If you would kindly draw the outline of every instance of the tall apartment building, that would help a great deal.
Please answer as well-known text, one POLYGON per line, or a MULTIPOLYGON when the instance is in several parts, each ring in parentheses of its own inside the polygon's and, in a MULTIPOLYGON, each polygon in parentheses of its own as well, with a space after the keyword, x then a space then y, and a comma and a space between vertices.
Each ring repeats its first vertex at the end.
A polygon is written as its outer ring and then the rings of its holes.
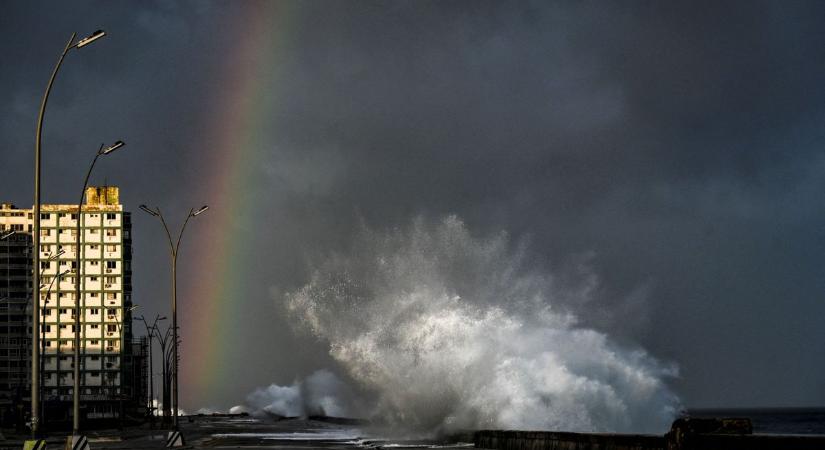
MULTIPOLYGON (((77 222, 79 218, 77 205, 51 204, 41 205, 40 226, 40 264, 41 284, 39 289, 41 312, 42 395, 46 419, 65 417, 73 392, 73 372, 75 333, 80 332, 81 347, 80 372, 81 397, 86 417, 117 417, 124 398, 136 398, 135 373, 140 372, 134 366, 131 317, 132 298, 131 273, 131 217, 119 202, 118 187, 88 187, 82 211, 80 268, 77 264, 77 222), (75 330, 75 314, 80 314, 80 330, 75 330), (80 299, 75 298, 78 281, 80 285, 80 299)), ((7 220, 23 236, 31 232, 32 210, 6 208, 1 212, 17 220, 7 220)), ((0 358, 0 378, 3 367, 0 358)))

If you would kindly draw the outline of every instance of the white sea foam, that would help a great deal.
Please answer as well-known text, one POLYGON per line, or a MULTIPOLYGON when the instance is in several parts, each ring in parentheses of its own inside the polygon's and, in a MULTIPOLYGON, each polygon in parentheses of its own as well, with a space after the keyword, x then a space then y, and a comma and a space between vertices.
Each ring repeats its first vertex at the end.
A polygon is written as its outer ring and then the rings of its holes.
POLYGON ((264 388, 259 388, 247 396, 246 405, 233 406, 233 410, 240 412, 250 412, 254 415, 273 414, 289 417, 315 415, 342 417, 351 414, 346 407, 348 390, 334 374, 327 370, 319 370, 302 380, 296 380, 292 385, 281 386, 274 383, 264 388))
POLYGON ((333 255, 316 267, 310 283, 286 296, 287 308, 315 335, 329 342, 331 355, 348 371, 349 375, 376 396, 374 415, 398 427, 416 430, 441 431, 474 428, 507 428, 581 431, 664 432, 678 409, 678 400, 665 385, 662 379, 675 375, 676 368, 659 363, 641 349, 627 349, 614 344, 605 334, 578 326, 575 316, 557 310, 558 299, 589 295, 591 288, 561 289, 551 276, 526 268, 525 246, 514 246, 505 233, 482 239, 473 237, 460 219, 452 216, 432 225, 418 219, 410 227, 383 233, 364 229, 348 255, 333 255))

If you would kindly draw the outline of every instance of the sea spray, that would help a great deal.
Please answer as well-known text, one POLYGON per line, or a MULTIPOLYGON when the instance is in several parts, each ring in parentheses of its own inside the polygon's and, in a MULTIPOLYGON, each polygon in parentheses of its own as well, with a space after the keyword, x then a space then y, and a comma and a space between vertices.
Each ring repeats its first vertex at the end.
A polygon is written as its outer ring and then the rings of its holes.
POLYGON ((273 384, 263 388, 258 388, 247 396, 245 404, 233 407, 233 413, 247 412, 255 416, 273 415, 287 417, 303 417, 316 415, 321 416, 347 417, 352 414, 348 405, 352 403, 352 395, 348 387, 331 372, 327 370, 319 370, 302 380, 295 380, 292 385, 284 386, 273 384))
POLYGON ((528 268, 525 245, 513 245, 505 233, 479 239, 473 236, 459 218, 451 216, 431 225, 421 218, 405 229, 382 232, 363 229, 347 255, 332 255, 315 267, 310 283, 284 296, 288 310, 316 336, 329 342, 330 353, 354 381, 376 396, 372 415, 392 425, 409 430, 436 432, 475 428, 505 428, 609 432, 665 432, 678 408, 678 400, 662 380, 677 374, 674 366, 661 364, 641 349, 627 349, 612 343, 605 334, 577 325, 576 317, 557 306, 575 295, 588 295, 590 288, 563 289, 551 276, 528 268))

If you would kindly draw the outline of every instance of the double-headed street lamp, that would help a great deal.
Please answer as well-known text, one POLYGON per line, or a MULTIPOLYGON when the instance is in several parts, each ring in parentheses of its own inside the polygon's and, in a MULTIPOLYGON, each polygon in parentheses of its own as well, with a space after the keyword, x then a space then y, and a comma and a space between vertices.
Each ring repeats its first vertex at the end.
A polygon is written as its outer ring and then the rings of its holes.
POLYGON ((173 378, 172 389, 173 411, 173 426, 174 430, 178 430, 178 368, 179 364, 178 357, 177 315, 176 308, 176 266, 178 251, 182 236, 187 224, 190 219, 199 215, 207 210, 209 206, 204 206, 197 210, 191 209, 178 235, 176 242, 173 242, 171 234, 167 225, 159 208, 152 209, 144 205, 139 205, 140 209, 149 214, 160 219, 166 232, 170 248, 172 279, 172 297, 171 302, 173 343, 173 378))
POLYGON ((157 332, 157 321, 166 320, 165 316, 162 317, 157 313, 151 327, 143 315, 137 319, 140 320, 144 323, 149 343, 149 406, 148 404, 150 415, 150 427, 154 428, 154 419, 155 415, 154 410, 154 384, 153 361, 152 350, 154 333, 157 332))
MULTIPOLYGON (((40 263, 40 218, 41 198, 40 194, 41 152, 41 143, 43 119, 50 92, 57 74, 67 53, 72 49, 84 47, 106 35, 104 31, 98 30, 87 37, 75 42, 76 32, 72 34, 56 64, 47 85, 41 104, 38 117, 36 133, 35 150, 34 199, 33 222, 33 244, 34 252, 33 265, 37 268, 40 263)), ((39 356, 38 333, 33 333, 32 359, 31 429, 33 438, 39 431, 39 391, 40 387, 38 362, 39 356)), ((33 295, 32 322, 34 330, 39 328, 39 295, 33 295)), ((40 286, 38 269, 34 269, 34 275, 33 286, 40 286)))
POLYGON ((79 420, 80 378, 81 314, 85 314, 85 303, 81 297, 81 283, 84 279, 82 267, 81 268, 83 248, 85 244, 81 244, 82 220, 84 216, 82 209, 83 200, 90 176, 97 161, 102 156, 107 155, 124 146, 124 142, 119 140, 108 147, 101 145, 88 169, 80 195, 77 207, 75 254, 76 258, 75 277, 75 285, 76 289, 75 302, 76 313, 75 318, 73 384, 73 434, 77 435, 79 431, 79 420))

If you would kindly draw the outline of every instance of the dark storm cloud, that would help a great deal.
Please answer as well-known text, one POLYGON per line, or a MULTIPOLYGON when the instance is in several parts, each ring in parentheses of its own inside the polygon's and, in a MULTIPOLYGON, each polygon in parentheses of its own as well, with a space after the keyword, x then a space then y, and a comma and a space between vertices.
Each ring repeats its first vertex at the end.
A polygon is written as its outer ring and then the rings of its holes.
MULTIPOLYGON (((266 158, 248 183, 263 205, 251 229, 278 258, 248 276, 249 291, 261 309, 243 313, 252 326, 240 331, 253 349, 272 351, 259 374, 238 374, 240 381, 211 403, 226 407, 259 385, 292 382, 292 377, 329 365, 322 345, 293 334, 272 304, 270 290, 289 290, 307 281, 301 262, 309 255, 345 246, 361 218, 375 228, 407 223, 413 215, 456 213, 478 234, 504 229, 517 236, 528 235, 536 263, 564 273, 583 260, 602 281, 592 304, 571 306, 585 312, 582 319, 680 364, 682 376, 676 387, 688 405, 822 404, 825 342, 821 250, 825 241, 821 208, 825 90, 825 9, 818 3, 699 2, 555 3, 316 3, 294 5, 271 86, 258 94, 278 107, 265 124, 266 158), (297 344, 311 348, 298 361, 284 362, 283 351, 297 344)), ((52 65, 71 31, 111 30, 107 40, 69 56, 51 101, 46 131, 45 197, 72 202, 88 157, 101 141, 126 140, 130 148, 101 163, 96 176, 121 185, 128 206, 150 201, 176 211, 203 202, 203 158, 215 149, 200 145, 205 119, 219 115, 210 99, 226 88, 213 77, 245 31, 236 22, 250 4, 229 2, 36 4, 10 3, 0 18, 1 53, 0 192, 22 206, 31 202, 31 152, 38 102, 52 65)), ((166 257, 153 222, 137 216, 135 295, 148 313, 165 305, 167 277, 157 259, 166 257)), ((192 245, 203 244, 209 220, 192 230, 192 245)), ((198 275, 184 270, 183 286, 193 286, 198 275)), ((186 407, 202 407, 199 399, 187 398, 186 407)))

